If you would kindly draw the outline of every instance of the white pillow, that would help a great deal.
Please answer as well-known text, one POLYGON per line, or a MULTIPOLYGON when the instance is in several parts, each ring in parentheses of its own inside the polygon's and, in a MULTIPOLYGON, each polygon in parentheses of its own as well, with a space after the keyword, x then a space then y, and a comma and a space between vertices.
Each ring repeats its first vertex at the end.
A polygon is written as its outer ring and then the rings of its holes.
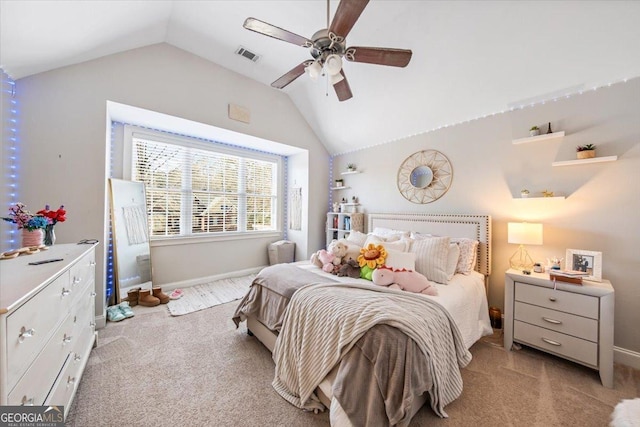
POLYGON ((358 231, 352 230, 347 237, 346 240, 350 242, 355 244, 360 247, 363 247, 365 242, 367 238, 366 234, 358 231))
POLYGON ((457 273, 468 274, 475 269, 477 258, 477 252, 479 241, 467 238, 452 238, 450 242, 456 243, 460 249, 460 253, 456 270, 457 273))
POLYGON ((432 237, 432 238, 414 241, 410 251, 416 254, 416 271, 426 276, 429 280, 444 284, 448 283, 447 264, 449 253, 449 249, 450 237, 432 237))
POLYGON ((447 266, 446 268, 448 281, 452 279, 456 272, 457 267, 460 253, 460 247, 454 243, 450 243, 449 246, 448 257, 447 262, 447 266))
POLYGON ((429 234, 414 232, 412 232, 410 236, 412 240, 413 239, 416 240, 420 240, 434 237, 436 237, 430 234, 429 234))
POLYGON ((415 270, 415 261, 416 257, 414 253, 408 252, 403 252, 391 249, 387 249, 387 257, 385 261, 385 265, 392 268, 396 269, 400 269, 415 270))
POLYGON ((409 237, 411 233, 407 231, 397 230, 381 227, 375 227, 372 233, 373 235, 384 238, 386 240, 397 240, 403 237, 409 237))
POLYGON ((409 250, 410 242, 408 239, 402 239, 394 241, 387 241, 380 237, 372 234, 367 236, 367 238, 363 246, 364 248, 370 244, 378 245, 382 245, 387 251, 391 249, 403 252, 407 252, 409 250))

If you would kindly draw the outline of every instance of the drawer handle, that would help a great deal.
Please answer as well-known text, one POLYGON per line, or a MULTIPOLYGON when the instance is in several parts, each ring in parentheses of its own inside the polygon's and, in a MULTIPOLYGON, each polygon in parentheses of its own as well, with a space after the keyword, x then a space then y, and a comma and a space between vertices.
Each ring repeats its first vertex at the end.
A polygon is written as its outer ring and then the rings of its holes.
POLYGON ((74 357, 74 362, 78 362, 83 358, 79 355, 75 354, 74 357))
POLYGON ((547 343, 556 346, 561 346, 561 343, 551 340, 548 339, 543 337, 542 340, 547 343))
POLYGON ((74 377, 69 376, 67 381, 67 385, 71 385, 75 384, 76 380, 76 378, 74 377))
POLYGON ((82 279, 81 277, 76 277, 74 275, 73 285, 74 283, 74 285, 79 283, 83 280, 82 279))
POLYGON ((72 336, 68 336, 65 334, 63 338, 63 345, 71 342, 72 340, 72 336))
POLYGON ((96 292, 91 292, 90 297, 95 297, 97 295, 96 292))
POLYGON ((91 328, 95 328, 96 324, 94 321, 90 321, 90 322, 89 324, 91 328))
POLYGON ((554 324, 562 324, 562 321, 557 320, 548 318, 547 317, 543 317, 541 318, 547 322, 554 324))
POLYGON ((22 343, 27 338, 33 337, 35 334, 35 329, 31 328, 27 330, 25 327, 22 327, 20 331, 19 338, 19 342, 22 343))
POLYGON ((96 262, 94 261, 92 261, 88 264, 93 267, 94 266, 96 265, 96 262))
POLYGON ((556 298, 554 297, 549 297, 549 301, 554 302, 556 302, 556 298))
POLYGON ((62 291, 61 296, 64 297, 68 296, 71 292, 71 290, 65 289, 63 287, 62 291))
POLYGON ((22 397, 21 406, 34 406, 34 398, 28 398, 26 395, 22 397))

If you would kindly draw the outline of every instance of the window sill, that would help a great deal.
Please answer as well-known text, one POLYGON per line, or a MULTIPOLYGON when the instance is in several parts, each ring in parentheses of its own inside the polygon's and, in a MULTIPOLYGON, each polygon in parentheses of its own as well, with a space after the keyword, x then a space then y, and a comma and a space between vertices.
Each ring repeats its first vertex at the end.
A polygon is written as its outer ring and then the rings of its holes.
POLYGON ((222 235, 191 236, 187 237, 183 236, 169 237, 156 237, 151 239, 150 244, 151 247, 157 247, 198 244, 237 240, 248 240, 281 237, 283 232, 279 231, 268 231, 266 232, 238 233, 230 233, 222 235))

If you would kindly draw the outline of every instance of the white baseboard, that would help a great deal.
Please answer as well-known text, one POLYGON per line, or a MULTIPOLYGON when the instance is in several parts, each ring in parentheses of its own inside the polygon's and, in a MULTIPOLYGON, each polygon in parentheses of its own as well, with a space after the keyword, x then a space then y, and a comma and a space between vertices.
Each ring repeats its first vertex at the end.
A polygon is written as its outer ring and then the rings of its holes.
POLYGON ((638 370, 640 370, 640 353, 626 349, 614 346, 614 362, 628 366, 638 370))
POLYGON ((258 267, 241 270, 204 277, 182 281, 163 284, 161 285, 163 292, 169 291, 180 288, 184 288, 223 279, 243 276, 261 271, 265 266, 258 267))

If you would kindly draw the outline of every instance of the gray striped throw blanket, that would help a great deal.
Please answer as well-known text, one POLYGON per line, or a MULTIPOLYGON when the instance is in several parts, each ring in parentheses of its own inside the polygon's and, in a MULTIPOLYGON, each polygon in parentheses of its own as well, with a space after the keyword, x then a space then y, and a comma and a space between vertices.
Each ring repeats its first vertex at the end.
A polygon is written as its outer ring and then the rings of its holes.
POLYGON ((397 328, 414 340, 428 362, 433 385, 430 391, 431 406, 439 416, 446 417, 443 407, 456 399, 462 392, 462 381, 460 369, 470 363, 471 355, 466 348, 458 329, 448 312, 439 304, 423 295, 372 285, 353 283, 329 283, 308 285, 298 290, 293 296, 287 309, 281 332, 276 341, 273 356, 276 366, 273 387, 284 398, 297 407, 308 410, 324 410, 323 406, 314 392, 318 385, 340 360, 369 329, 378 324, 385 324, 397 328))

